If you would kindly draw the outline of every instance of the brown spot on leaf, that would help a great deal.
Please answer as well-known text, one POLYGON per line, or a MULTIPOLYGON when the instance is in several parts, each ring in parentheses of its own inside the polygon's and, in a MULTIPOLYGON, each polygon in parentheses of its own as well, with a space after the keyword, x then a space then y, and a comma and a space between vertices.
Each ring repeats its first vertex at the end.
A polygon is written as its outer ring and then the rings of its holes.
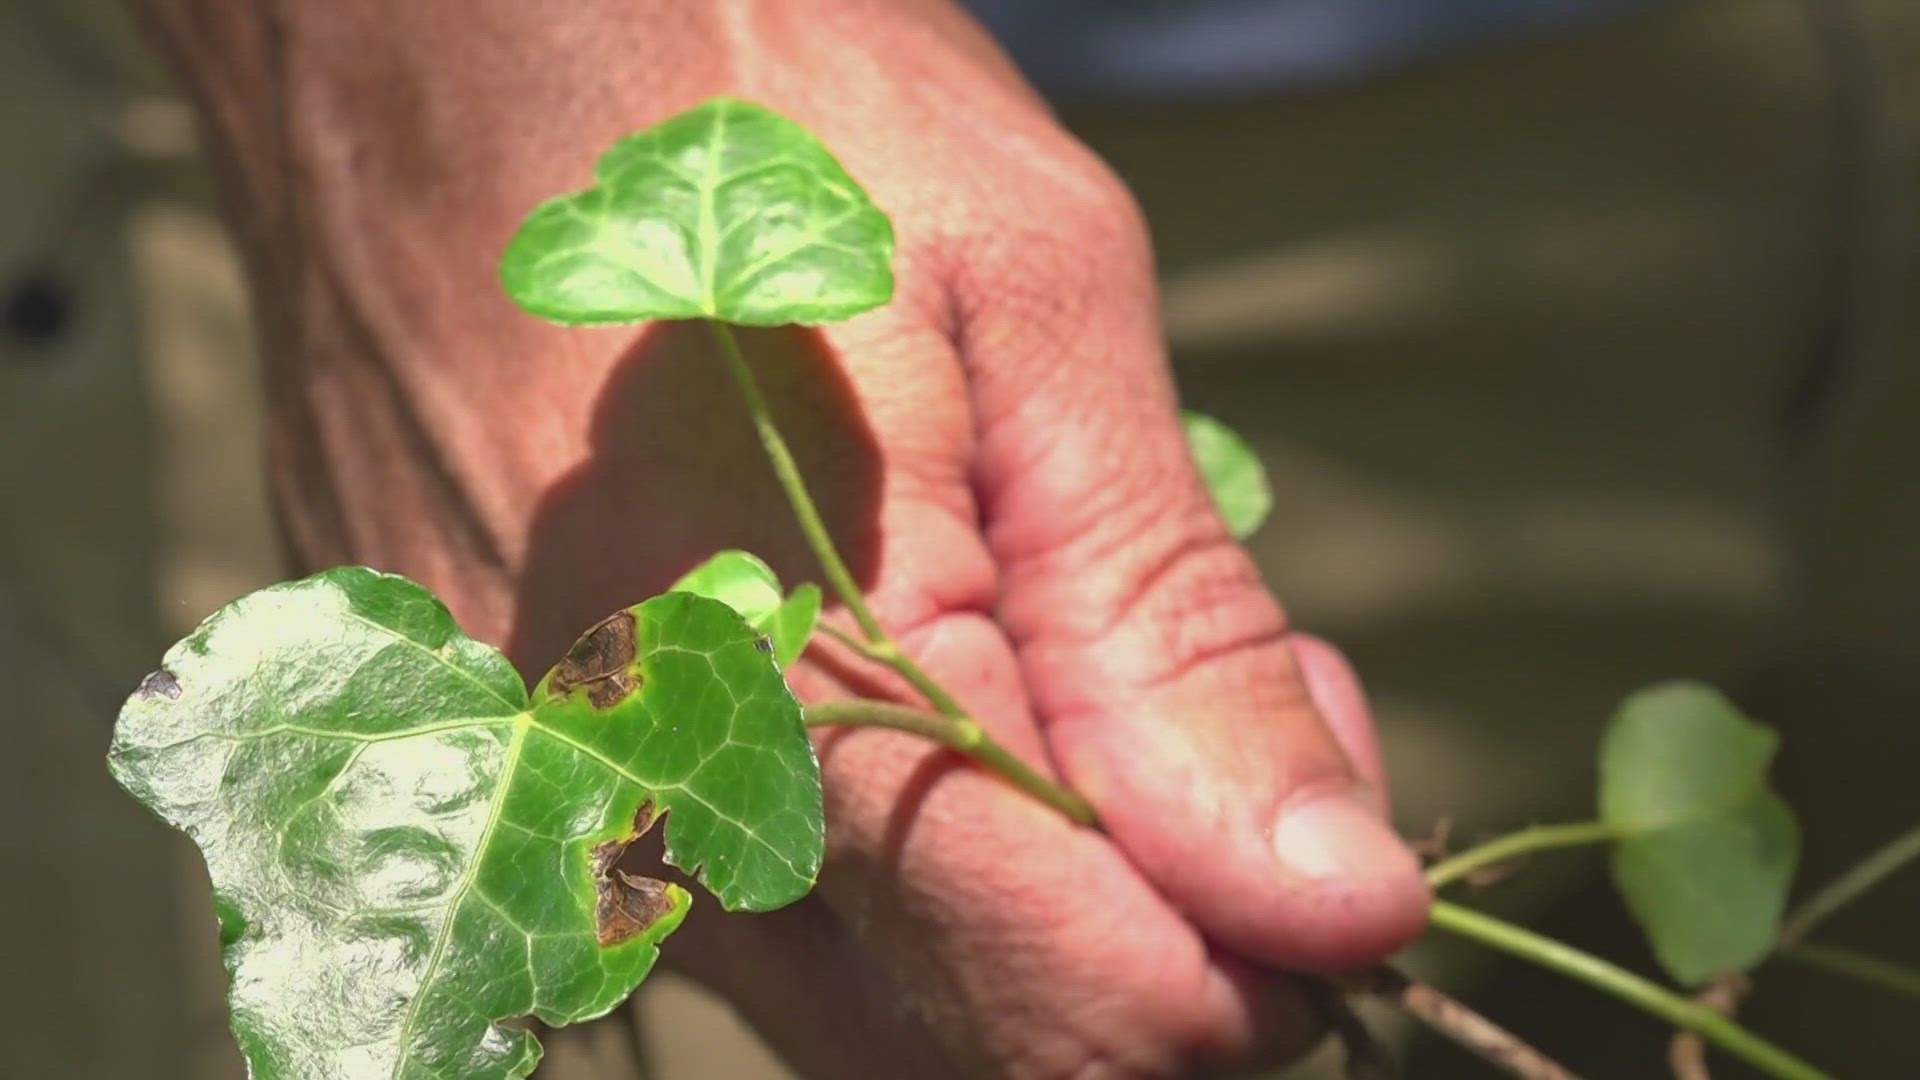
POLYGON ((634 835, 624 840, 609 840, 596 845, 590 854, 596 892, 596 926, 598 943, 603 949, 619 945, 643 933, 673 909, 666 882, 629 873, 615 866, 635 839, 651 827, 656 817, 652 800, 645 800, 637 808, 634 819, 634 835))
POLYGON ((637 654, 634 617, 630 611, 621 611, 607 618, 580 637, 552 672, 549 685, 553 696, 563 696, 580 686, 586 687, 589 702, 596 710, 610 708, 638 689, 642 681, 638 673, 631 670, 637 654))
POLYGON ((598 900, 596 914, 598 944, 604 949, 616 946, 644 933, 672 910, 673 905, 665 882, 616 870, 598 883, 598 900))
POLYGON ((632 824, 633 836, 637 838, 648 831, 652 827, 657 815, 652 798, 644 799, 636 809, 632 824))
POLYGON ((170 672, 161 668, 145 676, 139 685, 137 692, 140 696, 149 698, 159 696, 172 700, 178 700, 182 695, 182 689, 176 677, 170 672))

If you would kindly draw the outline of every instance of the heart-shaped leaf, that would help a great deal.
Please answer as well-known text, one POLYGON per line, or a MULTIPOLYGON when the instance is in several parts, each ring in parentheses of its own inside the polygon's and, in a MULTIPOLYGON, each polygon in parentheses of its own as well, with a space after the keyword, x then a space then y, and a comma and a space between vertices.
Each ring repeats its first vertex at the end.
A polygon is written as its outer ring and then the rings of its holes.
POLYGON ((507 292, 524 309, 554 321, 575 324, 706 318, 747 325, 814 324, 836 321, 887 303, 892 293, 892 228, 888 219, 820 143, 801 126, 761 106, 720 96, 620 140, 598 160, 593 188, 549 200, 530 213, 502 259, 501 276, 507 292))
POLYGON ((1245 539, 1258 530, 1271 510, 1272 498, 1265 470, 1249 445, 1227 425, 1211 417, 1189 410, 1182 410, 1182 419, 1189 447, 1215 505, 1236 540, 1245 539))
POLYGON ((728 604, 750 624, 770 638, 778 664, 784 669, 801 653, 812 632, 823 600, 819 587, 805 582, 783 598, 777 576, 761 559, 745 551, 730 549, 719 552, 674 582, 670 590, 690 592, 728 604))
POLYGON ((614 865, 630 839, 664 813, 668 861, 696 873, 729 909, 768 910, 809 890, 822 852, 818 770, 795 703, 757 634, 724 605, 685 593, 664 595, 618 613, 586 634, 530 695, 503 655, 462 635, 441 603, 410 581, 348 567, 258 592, 227 606, 174 648, 121 711, 109 760, 115 776, 135 796, 194 838, 206 858, 220 912, 233 1027, 256 1079, 371 1077, 485 1080, 526 1076, 540 1055, 532 1034, 497 1022, 529 1014, 556 1025, 604 1014, 643 978, 689 902, 681 888, 632 875, 614 865))
POLYGON ((1691 986, 1726 971, 1748 968, 1773 948, 1797 857, 1797 827, 1791 809, 1767 788, 1766 773, 1778 743, 1775 734, 1746 717, 1718 691, 1698 683, 1674 682, 1646 689, 1625 700, 1604 736, 1600 759, 1600 813, 1617 834, 1612 863, 1615 882, 1647 935, 1660 962, 1677 981, 1691 986))

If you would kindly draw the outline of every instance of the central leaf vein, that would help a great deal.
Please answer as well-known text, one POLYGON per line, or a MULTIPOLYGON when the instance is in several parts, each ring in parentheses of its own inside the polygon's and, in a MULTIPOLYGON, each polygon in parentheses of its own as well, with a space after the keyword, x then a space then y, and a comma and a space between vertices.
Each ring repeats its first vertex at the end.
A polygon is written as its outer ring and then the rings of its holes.
POLYGON ((490 805, 487 820, 474 847, 475 855, 450 893, 446 913, 428 960, 399 1030, 400 1054, 390 1075, 396 1080, 402 1078, 414 1045, 412 1034, 422 1006, 437 976, 467 894, 473 887, 493 833, 501 820, 507 795, 531 722, 516 723, 514 735, 508 746, 501 773, 501 781, 490 805))

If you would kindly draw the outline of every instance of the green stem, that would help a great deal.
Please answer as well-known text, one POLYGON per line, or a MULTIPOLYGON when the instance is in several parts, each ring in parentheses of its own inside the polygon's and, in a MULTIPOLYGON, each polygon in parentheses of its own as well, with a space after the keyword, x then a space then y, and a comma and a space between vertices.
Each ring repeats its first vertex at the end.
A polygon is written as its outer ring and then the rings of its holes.
POLYGON ((1920 969, 1843 948, 1816 944, 1803 944, 1780 949, 1778 955, 1809 966, 1845 976, 1920 1000, 1920 969))
POLYGON ((893 727, 918 734, 965 755, 1078 824, 1097 827, 1097 817, 1086 800, 1028 766, 989 735, 950 694, 903 651, 875 617, 837 549, 729 325, 708 320, 744 398, 751 420, 800 526, 831 587, 847 607, 865 638, 864 642, 824 627, 865 657, 893 669, 931 703, 940 715, 874 701, 839 702, 807 709, 808 724, 863 724, 893 727))
POLYGON ((779 482, 792 506, 798 523, 835 594, 848 609, 867 641, 863 654, 897 671, 940 712, 956 719, 966 718, 966 710, 894 643, 866 603, 864 595, 838 551, 784 439, 778 429, 765 398, 729 324, 708 320, 732 373, 741 390, 753 424, 779 482))
POLYGON ((1583 982, 1678 1026, 1695 1032, 1768 1075, 1786 1080, 1830 1080, 1827 1074, 1751 1032, 1734 1021, 1710 1009, 1690 1001, 1642 977, 1592 955, 1513 924, 1458 905, 1436 900, 1429 913, 1435 926, 1520 957, 1583 982))
POLYGON ((1779 938, 1782 947, 1790 947, 1799 943, 1820 923, 1906 865, 1920 858, 1920 825, 1916 825, 1870 854, 1798 906, 1782 925, 1779 938))
POLYGON ((887 664, 886 655, 878 651, 866 639, 824 622, 817 622, 815 628, 819 632, 864 658, 883 665, 887 664))
POLYGON ((1429 885, 1436 889, 1463 878, 1484 867, 1501 863, 1528 853, 1555 848, 1607 842, 1615 837, 1614 831, 1604 822, 1593 821, 1558 825, 1535 825, 1476 846, 1444 860, 1429 868, 1426 875, 1429 885))
MULTIPOLYGON (((808 726, 843 724, 890 727, 924 737, 967 756, 1076 823, 1098 828, 1097 816, 1079 795, 1030 768, 989 736, 958 702, 901 650, 874 615, 833 542, 730 326, 708 321, 741 392, 760 441, 830 586, 849 610, 865 638, 864 643, 832 632, 862 655, 896 671, 937 709, 939 716, 896 704, 864 700, 827 703, 806 709, 808 726)), ((1825 1074, 1729 1020, 1603 960, 1503 921, 1437 899, 1430 910, 1433 924, 1528 959, 1581 980, 1672 1023, 1697 1032, 1737 1056, 1783 1080, 1828 1080, 1825 1074)), ((1599 822, 1530 828, 1470 850, 1431 868, 1427 878, 1437 887, 1484 866, 1534 850, 1606 841, 1612 833, 1599 822)))
POLYGON ((1022 791, 1079 825, 1097 828, 1097 818, 1091 806, 1077 794, 1029 767, 986 734, 975 720, 939 715, 892 703, 861 699, 831 702, 807 707, 803 715, 808 726, 850 725, 886 727, 920 736, 976 760, 1022 791))

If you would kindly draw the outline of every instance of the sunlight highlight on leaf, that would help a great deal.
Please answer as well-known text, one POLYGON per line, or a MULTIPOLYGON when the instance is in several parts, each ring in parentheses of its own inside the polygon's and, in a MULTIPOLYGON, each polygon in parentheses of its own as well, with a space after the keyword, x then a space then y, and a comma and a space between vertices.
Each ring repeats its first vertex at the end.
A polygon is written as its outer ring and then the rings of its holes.
POLYGON ((819 866, 823 835, 818 770, 794 700, 756 633, 725 605, 685 593, 665 595, 618 613, 587 633, 530 696, 503 655, 462 635, 438 600, 406 579, 348 567, 261 591, 228 605, 172 650, 121 711, 109 760, 120 784, 199 844, 217 892, 234 1030, 256 1078, 509 1078, 525 1076, 540 1056, 531 1034, 496 1022, 529 1014, 556 1026, 600 1016, 624 998, 652 967, 658 944, 686 914, 688 894, 615 865, 628 841, 664 814, 668 861, 693 871, 730 910, 769 910, 807 893, 819 866))

